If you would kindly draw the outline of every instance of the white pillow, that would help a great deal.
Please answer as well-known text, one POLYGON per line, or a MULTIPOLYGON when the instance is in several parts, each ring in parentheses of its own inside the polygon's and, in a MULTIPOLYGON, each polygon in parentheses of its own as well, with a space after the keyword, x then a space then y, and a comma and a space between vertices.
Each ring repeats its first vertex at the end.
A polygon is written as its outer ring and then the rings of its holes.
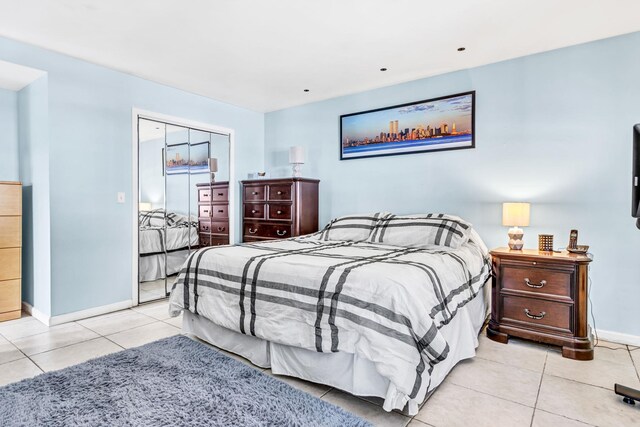
POLYGON ((380 220, 368 239, 372 243, 379 243, 397 246, 421 248, 431 246, 441 246, 456 249, 468 241, 472 228, 471 224, 456 216, 441 214, 418 214, 401 216, 390 215, 380 220))
POLYGON ((318 236, 318 240, 337 241, 366 241, 376 226, 380 219, 389 215, 388 213, 379 212, 370 214, 349 215, 335 218, 325 226, 318 236))

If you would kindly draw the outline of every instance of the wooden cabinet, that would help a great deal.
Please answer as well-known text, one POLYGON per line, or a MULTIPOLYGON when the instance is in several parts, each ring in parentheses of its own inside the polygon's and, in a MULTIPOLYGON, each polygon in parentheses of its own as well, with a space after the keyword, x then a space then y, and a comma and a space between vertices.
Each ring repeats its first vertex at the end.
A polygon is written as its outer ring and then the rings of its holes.
POLYGON ((20 318, 21 314, 21 257, 22 235, 22 188, 20 183, 12 182, 0 182, 0 321, 20 318))
POLYGON ((197 184, 198 198, 198 213, 199 243, 199 247, 224 245, 229 244, 229 216, 228 211, 229 201, 228 197, 229 191, 229 182, 215 182, 210 183, 197 184))
POLYGON ((593 346, 587 318, 588 308, 588 266, 591 261, 590 257, 565 252, 557 253, 532 250, 513 251, 507 248, 499 248, 491 252, 493 264, 492 303, 491 319, 487 331, 487 336, 495 341, 507 343, 509 336, 514 336, 560 346, 564 357, 582 360, 593 360, 593 346))
POLYGON ((259 180, 242 181, 242 242, 250 242, 287 238, 312 233, 318 230, 318 198, 319 180, 300 178, 285 178, 281 179, 259 180))

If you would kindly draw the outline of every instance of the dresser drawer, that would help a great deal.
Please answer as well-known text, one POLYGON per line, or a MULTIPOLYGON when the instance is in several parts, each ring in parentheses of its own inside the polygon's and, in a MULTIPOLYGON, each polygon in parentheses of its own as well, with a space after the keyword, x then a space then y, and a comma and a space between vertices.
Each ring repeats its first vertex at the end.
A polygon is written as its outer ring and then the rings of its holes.
POLYGON ((268 207, 268 220, 291 220, 292 218, 291 212, 292 208, 292 204, 278 204, 270 203, 268 207))
POLYGON ((270 184, 268 188, 268 200, 271 201, 288 201, 292 200, 292 185, 288 183, 286 184, 270 184))
POLYGON ((201 220, 199 223, 199 231, 203 233, 221 234, 226 235, 229 233, 228 228, 228 222, 224 221, 214 221, 201 220))
POLYGON ((215 246, 225 245, 229 244, 229 240, 228 236, 218 235, 213 235, 201 233, 199 236, 199 241, 200 247, 215 246))
POLYGON ((13 184, 0 184, 0 216, 22 216, 22 189, 21 185, 13 184))
POLYGON ((257 203, 245 203, 243 206, 244 218, 249 219, 262 219, 266 218, 266 205, 257 203))
POLYGON ((198 202, 210 202, 211 200, 211 196, 212 190, 209 188, 200 188, 202 189, 198 189, 198 202))
POLYGON ((21 294, 20 279, 14 280, 0 281, 0 313, 1 313, 19 310, 21 309, 21 294))
POLYGON ((11 216, 1 217, 0 215, 0 248, 21 247, 21 238, 22 216, 11 216))
POLYGON ((21 248, 7 248, 5 249, 0 249, 0 281, 21 278, 20 272, 21 272, 21 248))
POLYGON ((244 201, 265 201, 265 186, 261 184, 259 185, 248 185, 244 186, 243 193, 244 191, 243 198, 244 201))
POLYGON ((224 202, 228 201, 228 187, 218 187, 220 188, 213 187, 211 190, 211 201, 214 202, 224 202))
POLYGON ((206 218, 214 218, 212 219, 220 218, 224 218, 224 219, 228 218, 228 205, 200 205, 199 208, 199 217, 206 218))
POLYGON ((561 330, 568 333, 572 333, 572 327, 571 316, 573 305, 532 298, 507 295, 501 297, 502 311, 502 317, 500 321, 506 323, 523 323, 540 327, 546 327, 561 330))
POLYGON ((243 229, 243 235, 249 237, 258 237, 276 239, 291 238, 291 226, 289 225, 270 224, 245 222, 243 229))
POLYGON ((562 297, 572 298, 571 289, 572 273, 566 271, 560 271, 549 268, 539 267, 502 266, 502 288, 516 291, 529 292, 536 294, 547 294, 562 297))

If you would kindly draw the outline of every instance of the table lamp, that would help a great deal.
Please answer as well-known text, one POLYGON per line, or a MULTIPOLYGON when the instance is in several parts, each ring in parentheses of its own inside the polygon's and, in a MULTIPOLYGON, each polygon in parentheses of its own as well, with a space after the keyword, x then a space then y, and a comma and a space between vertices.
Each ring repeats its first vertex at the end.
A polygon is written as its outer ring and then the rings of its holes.
POLYGON ((521 250, 523 247, 523 239, 524 231, 520 227, 529 226, 530 216, 530 203, 503 203, 503 211, 502 222, 503 226, 511 227, 508 232, 510 239, 508 245, 511 250, 521 250))
POLYGON ((304 164, 304 148, 301 146, 292 146, 289 150, 289 163, 292 164, 292 177, 300 177, 301 175, 300 165, 304 164))
POLYGON ((218 163, 217 158, 209 158, 208 161, 208 166, 211 176, 211 183, 215 182, 215 174, 218 170, 218 163))

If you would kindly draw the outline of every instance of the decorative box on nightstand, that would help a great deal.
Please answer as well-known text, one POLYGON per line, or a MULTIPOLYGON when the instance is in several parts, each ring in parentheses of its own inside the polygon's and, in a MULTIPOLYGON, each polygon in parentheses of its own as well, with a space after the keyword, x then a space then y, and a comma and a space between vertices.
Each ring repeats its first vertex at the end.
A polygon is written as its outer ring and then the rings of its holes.
POLYGON ((591 260, 588 256, 561 252, 540 252, 536 250, 511 250, 507 248, 500 248, 491 251, 493 264, 492 301, 491 319, 487 329, 487 336, 495 341, 507 344, 509 336, 533 340, 562 347, 563 357, 581 360, 593 360, 593 346, 587 318, 588 308, 588 266, 591 260))

